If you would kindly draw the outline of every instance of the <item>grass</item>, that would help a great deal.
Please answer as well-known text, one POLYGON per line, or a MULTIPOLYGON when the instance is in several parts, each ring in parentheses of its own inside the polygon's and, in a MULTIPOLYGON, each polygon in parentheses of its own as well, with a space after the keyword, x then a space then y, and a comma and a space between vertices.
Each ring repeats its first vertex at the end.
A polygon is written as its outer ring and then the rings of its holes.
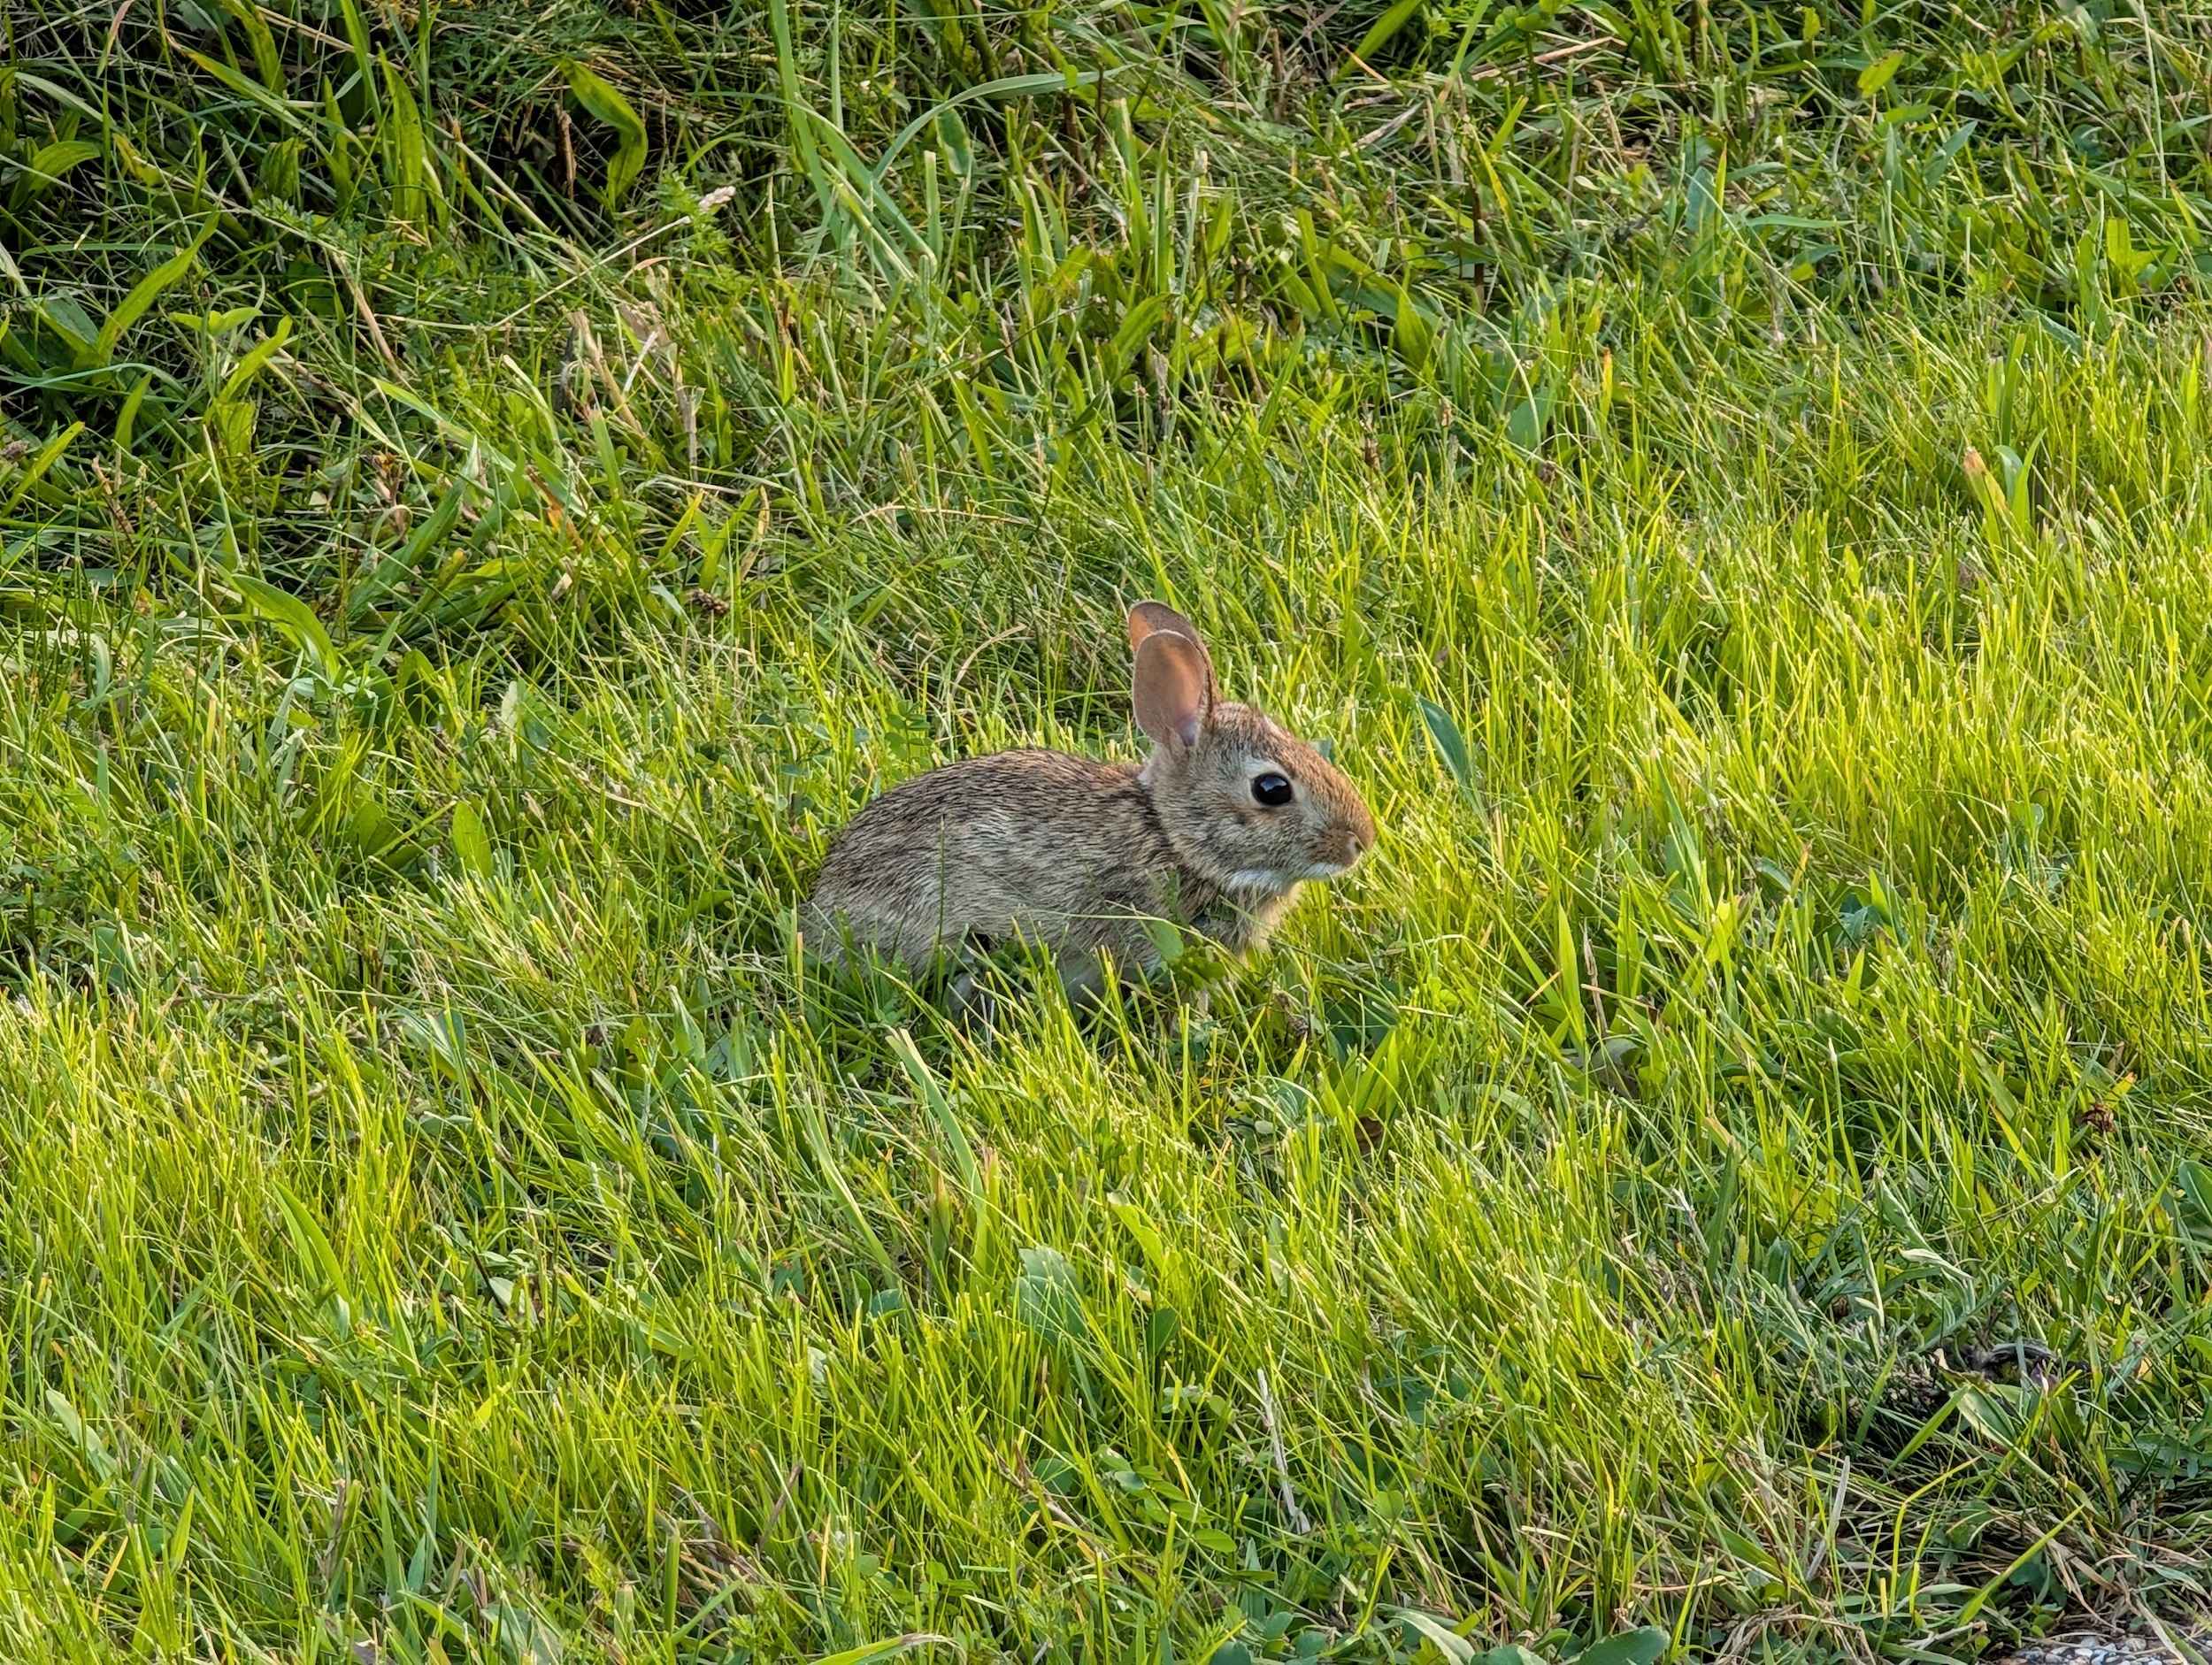
POLYGON ((2211 563, 2204 21, 2178 8, 1137 5, 403 5, 171 4, 19 17, 0 82, 0 1656, 29 1660, 1962 1660, 2075 1621, 2194 1623, 2212 1546, 2211 563), (790 913, 835 827, 879 786, 935 762, 1019 742, 1130 751, 1119 607, 1149 593, 1193 615, 1231 687, 1333 747, 1375 805, 1384 842, 1195 1013, 1198 963, 1090 1017, 1040 983, 980 1040, 889 980, 827 982, 793 952, 790 913))

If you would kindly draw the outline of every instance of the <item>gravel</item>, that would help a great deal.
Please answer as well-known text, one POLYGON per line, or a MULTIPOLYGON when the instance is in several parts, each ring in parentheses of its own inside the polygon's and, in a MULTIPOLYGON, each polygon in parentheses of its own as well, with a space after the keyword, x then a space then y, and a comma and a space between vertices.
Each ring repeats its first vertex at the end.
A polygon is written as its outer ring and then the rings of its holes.
POLYGON ((2165 1632, 2182 1645, 2179 1651, 2155 1635, 2129 1635, 2083 1630, 2039 1639, 2000 1661, 1999 1665, 2208 1665, 2212 1661, 2212 1626, 2186 1627, 2169 1624, 2165 1632))

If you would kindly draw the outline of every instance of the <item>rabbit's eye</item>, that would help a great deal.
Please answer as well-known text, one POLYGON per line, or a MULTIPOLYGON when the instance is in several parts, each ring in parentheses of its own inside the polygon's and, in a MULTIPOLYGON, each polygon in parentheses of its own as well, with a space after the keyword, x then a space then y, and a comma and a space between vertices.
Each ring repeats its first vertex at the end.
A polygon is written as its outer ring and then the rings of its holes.
POLYGON ((1291 782, 1281 773, 1267 772, 1256 777, 1251 784, 1252 795, 1256 802, 1266 807, 1281 807, 1291 802, 1294 795, 1291 782))

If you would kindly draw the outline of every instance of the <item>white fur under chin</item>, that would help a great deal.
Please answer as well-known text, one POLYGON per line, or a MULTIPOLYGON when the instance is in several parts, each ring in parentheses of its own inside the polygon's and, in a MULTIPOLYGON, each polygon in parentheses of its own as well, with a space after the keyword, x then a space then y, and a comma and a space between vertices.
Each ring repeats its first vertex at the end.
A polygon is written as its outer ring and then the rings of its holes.
POLYGON ((1313 863, 1296 873, 1288 873, 1271 869, 1239 869, 1227 875, 1227 888, 1256 902, 1276 900, 1286 895, 1303 882, 1331 879, 1348 871, 1350 863, 1313 863))

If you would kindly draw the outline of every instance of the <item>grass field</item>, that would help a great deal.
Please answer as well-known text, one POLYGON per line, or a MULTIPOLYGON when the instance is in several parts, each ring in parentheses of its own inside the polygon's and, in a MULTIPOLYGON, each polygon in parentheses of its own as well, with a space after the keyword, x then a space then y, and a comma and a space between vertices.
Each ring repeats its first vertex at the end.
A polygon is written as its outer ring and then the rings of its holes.
POLYGON ((0 84, 0 1659, 1354 1661, 1965 1660, 2079 1619, 2183 1629, 2212 1604, 2212 24, 2180 6, 1371 4, 748 0, 175 0, 15 12, 0 84), (875 790, 933 763, 1017 743, 1132 755, 1121 607, 1149 593, 1191 613, 1230 687, 1332 747, 1375 807, 1382 843, 1240 972, 1191 955, 1098 1015, 1015 963, 993 1034, 955 1029, 920 992, 806 969, 790 921, 831 834, 875 790))

